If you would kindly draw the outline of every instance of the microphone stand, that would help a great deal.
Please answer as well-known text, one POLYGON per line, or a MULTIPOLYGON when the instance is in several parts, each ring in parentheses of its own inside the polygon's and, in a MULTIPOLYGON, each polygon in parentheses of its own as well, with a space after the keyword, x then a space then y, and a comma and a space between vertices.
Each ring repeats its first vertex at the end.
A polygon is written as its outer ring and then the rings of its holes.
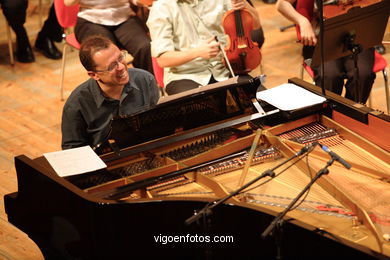
POLYGON ((225 202, 245 189, 259 180, 269 175, 272 179, 275 175, 274 170, 295 158, 296 158, 306 153, 311 151, 310 148, 317 144, 315 143, 312 144, 304 147, 298 152, 289 158, 280 163, 274 167, 263 172, 262 174, 251 181, 222 198, 213 202, 207 204, 205 207, 198 211, 194 213, 194 215, 185 220, 185 224, 188 225, 192 224, 193 222, 198 220, 199 218, 203 216, 203 217, 207 216, 211 214, 211 210, 217 206, 225 202))
MULTIPOLYGON (((283 218, 291 209, 297 202, 309 189, 322 175, 330 173, 329 172, 328 167, 332 165, 335 160, 335 158, 331 157, 331 159, 327 162, 326 166, 318 171, 315 176, 296 197, 287 207, 285 207, 287 208, 277 215, 271 223, 262 234, 261 236, 264 240, 275 228, 276 226, 277 228, 278 226, 279 232, 283 221, 283 218)), ((277 245, 278 250, 277 253, 280 254, 281 252, 280 248, 281 248, 280 242, 282 241, 278 240, 276 241, 280 244, 277 245)), ((281 259, 281 255, 277 255, 277 259, 281 259)))

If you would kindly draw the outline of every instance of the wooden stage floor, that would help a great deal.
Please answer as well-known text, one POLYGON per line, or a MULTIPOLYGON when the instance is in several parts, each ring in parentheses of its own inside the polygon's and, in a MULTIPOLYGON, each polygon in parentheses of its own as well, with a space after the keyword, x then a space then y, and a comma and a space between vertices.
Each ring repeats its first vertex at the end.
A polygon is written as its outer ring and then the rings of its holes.
MULTIPOLYGON (((61 135, 60 126, 63 103, 60 99, 60 92, 59 88, 61 60, 50 60, 34 50, 36 62, 29 64, 16 63, 14 67, 9 66, 9 59, 4 19, 1 13, 0 18, 0 259, 43 259, 42 254, 34 243, 22 232, 8 222, 4 209, 3 195, 17 191, 17 181, 13 161, 15 156, 24 154, 31 158, 35 158, 45 153, 60 150, 61 135)), ((292 77, 299 77, 301 60, 300 51, 301 45, 295 42, 296 38, 295 30, 291 28, 282 33, 279 27, 290 25, 289 21, 276 12, 275 4, 267 4, 258 0, 253 0, 254 3, 259 11, 266 38, 262 51, 262 73, 267 75, 265 86, 269 88, 285 83, 292 77)), ((68 52, 65 79, 65 98, 76 86, 87 78, 87 74, 78 61, 78 51, 68 52)), ((38 0, 30 0, 26 26, 32 45, 40 29, 38 11, 38 0)), ((383 76, 378 73, 372 93, 373 101, 372 107, 382 111, 386 110, 383 76)), ((50 5, 50 0, 44 0, 42 13, 46 16, 50 5)), ((388 24, 384 40, 390 42, 390 27, 388 24)), ((388 52, 384 55, 388 62, 390 61, 390 46, 388 52)), ((256 70, 252 74, 259 75, 261 70, 256 70)), ((310 81, 309 77, 305 74, 305 79, 310 81)), ((58 48, 62 48, 62 44, 58 44, 58 48)))

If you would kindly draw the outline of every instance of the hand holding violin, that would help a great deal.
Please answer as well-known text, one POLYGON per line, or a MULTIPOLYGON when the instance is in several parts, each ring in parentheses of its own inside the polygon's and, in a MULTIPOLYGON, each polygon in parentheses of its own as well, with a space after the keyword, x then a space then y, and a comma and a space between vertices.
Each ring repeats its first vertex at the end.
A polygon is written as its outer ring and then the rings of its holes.
MULTIPOLYGON (((261 61, 261 54, 258 45, 251 40, 251 32, 254 28, 253 9, 257 16, 255 8, 251 7, 247 1, 243 0, 231 0, 231 2, 233 9, 226 12, 223 17, 222 24, 224 30, 228 37, 227 41, 228 43, 225 48, 227 59, 235 74, 244 74, 249 72, 258 66, 261 61), (242 8, 240 9, 234 9, 236 8, 242 8)), ((259 26, 259 20, 257 20, 255 25, 259 26)))
POLYGON ((232 9, 235 10, 239 10, 244 8, 246 4, 246 1, 244 0, 231 0, 232 9))
POLYGON ((244 9, 249 12, 252 16, 253 20, 253 29, 257 29, 261 27, 260 19, 258 14, 256 8, 250 4, 249 3, 248 1, 244 0, 231 0, 232 9, 235 10, 240 10, 244 9))

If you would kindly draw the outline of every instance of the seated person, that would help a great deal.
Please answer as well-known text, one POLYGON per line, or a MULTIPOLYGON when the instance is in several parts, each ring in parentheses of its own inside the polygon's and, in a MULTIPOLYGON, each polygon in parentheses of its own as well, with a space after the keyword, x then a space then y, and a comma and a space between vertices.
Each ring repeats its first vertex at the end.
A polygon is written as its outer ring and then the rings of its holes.
POLYGON ((259 18, 256 9, 245 0, 215 0, 193 1, 169 0, 159 0, 154 2, 149 14, 147 24, 151 34, 152 42, 152 56, 157 58, 159 66, 170 69, 165 70, 164 75, 164 82, 167 94, 174 94, 195 88, 199 86, 225 80, 229 78, 230 73, 223 63, 223 56, 220 50, 220 43, 215 41, 215 35, 221 43, 225 43, 227 37, 224 32, 222 24, 222 18, 225 12, 231 9, 246 9, 252 14, 254 22, 254 34, 261 47, 264 40, 259 18))
MULTIPOLYGON (((65 0, 65 5, 69 6, 76 4, 80 4, 80 9, 78 15, 77 23, 75 29, 75 33, 77 40, 81 43, 90 36, 95 35, 102 35, 108 38, 118 46, 127 50, 134 58, 133 63, 134 67, 143 69, 153 73, 150 49, 150 39, 148 35, 146 26, 139 18, 131 8, 129 0, 65 0)), ((136 0, 131 0, 134 5, 138 5, 136 0)))
POLYGON ((81 45, 79 53, 80 60, 87 72, 90 78, 75 89, 66 102, 63 109, 62 122, 62 148, 65 149, 89 145, 93 147, 102 142, 108 137, 110 120, 115 116, 132 114, 148 108, 156 104, 159 98, 159 91, 154 78, 152 74, 144 70, 133 68, 128 69, 125 60, 127 51, 122 51, 107 38, 100 36, 94 36, 85 40, 81 45))
MULTIPOLYGON (((28 5, 28 0, 0 0, 1 7, 8 23, 15 33, 17 46, 16 51, 16 59, 20 62, 27 63, 34 62, 35 59, 24 24, 26 20, 26 12, 28 5)), ((53 41, 61 42, 63 31, 57 20, 53 3, 49 11, 49 15, 39 33, 35 43, 35 48, 50 59, 60 59, 62 56, 61 52, 57 49, 53 41)))
MULTIPOLYGON (((358 84, 355 84, 354 79, 354 61, 352 55, 329 61, 324 63, 324 88, 333 92, 341 96, 344 85, 344 80, 346 77, 347 81, 345 85, 346 91, 345 97, 354 101, 365 104, 369 96, 376 76, 372 70, 374 62, 374 48, 364 50, 364 51, 358 54, 358 61, 359 75, 358 84)), ((312 25, 316 21, 311 21, 296 10, 293 5, 297 0, 278 0, 276 5, 279 12, 288 19, 298 25, 300 29, 301 41, 304 46, 303 49, 303 56, 305 60, 312 57, 317 40, 315 30, 312 25)), ((321 85, 320 65, 312 68, 315 76, 314 78, 316 85, 321 85)), ((314 1, 312 1, 307 4, 309 8, 314 9, 314 1)), ((306 13, 312 13, 311 9, 306 13)), ((311 1, 309 0, 298 0, 301 1, 311 1)))
POLYGON ((252 41, 257 43, 258 47, 261 49, 262 45, 263 46, 265 38, 264 37, 264 33, 261 24, 259 15, 251 0, 246 0, 247 3, 249 3, 249 7, 247 4, 247 11, 250 11, 254 20, 253 29, 251 32, 251 39, 252 41))

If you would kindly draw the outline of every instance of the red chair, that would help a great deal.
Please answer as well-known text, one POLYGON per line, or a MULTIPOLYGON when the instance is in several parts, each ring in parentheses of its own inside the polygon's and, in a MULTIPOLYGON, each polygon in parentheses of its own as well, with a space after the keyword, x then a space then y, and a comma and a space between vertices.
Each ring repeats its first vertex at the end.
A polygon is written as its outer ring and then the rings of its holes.
POLYGON ((155 57, 152 57, 152 59, 153 71, 158 85, 162 88, 164 88, 164 82, 163 78, 164 74, 164 69, 158 65, 157 60, 155 57))
MULTIPOLYGON (((375 59, 373 68, 373 72, 376 73, 380 71, 382 71, 383 76, 384 78, 385 90, 386 100, 387 110, 387 114, 390 114, 390 102, 389 98, 390 98, 388 82, 387 71, 386 69, 387 65, 386 59, 380 54, 376 51, 375 52, 375 59)), ((370 94, 368 101, 368 105, 371 107, 372 102, 371 97, 371 95, 370 94)))
POLYGON ((155 57, 152 57, 152 63, 154 75, 158 85, 161 89, 162 93, 164 96, 167 95, 164 89, 164 69, 158 65, 157 60, 155 57))
MULTIPOLYGON (((54 5, 57 17, 59 24, 63 27, 65 32, 69 31, 73 27, 76 25, 77 19, 77 14, 79 10, 79 5, 69 6, 64 6, 64 0, 54 0, 54 5)), ((63 37, 65 42, 63 49, 62 65, 61 70, 61 81, 60 85, 61 97, 61 101, 65 100, 64 99, 63 94, 64 74, 65 70, 66 52, 68 45, 76 49, 80 49, 80 45, 76 38, 74 33, 64 33, 63 37)))
MULTIPOLYGON (((375 73, 382 71, 384 79, 385 87, 386 98, 387 112, 389 115, 390 111, 390 106, 388 80, 386 68, 387 67, 387 63, 383 56, 376 51, 375 52, 375 58, 374 62, 373 71, 375 73)), ((297 12, 304 16, 310 21, 313 15, 313 10, 314 0, 297 0, 296 4, 296 8, 297 12)), ((303 79, 304 70, 309 74, 311 78, 314 78, 314 73, 310 66, 303 61, 301 68, 301 79, 303 79)), ((299 41, 301 39, 299 26, 297 24, 296 27, 297 37, 299 41)), ((368 100, 368 105, 371 106, 371 94, 368 100)))

